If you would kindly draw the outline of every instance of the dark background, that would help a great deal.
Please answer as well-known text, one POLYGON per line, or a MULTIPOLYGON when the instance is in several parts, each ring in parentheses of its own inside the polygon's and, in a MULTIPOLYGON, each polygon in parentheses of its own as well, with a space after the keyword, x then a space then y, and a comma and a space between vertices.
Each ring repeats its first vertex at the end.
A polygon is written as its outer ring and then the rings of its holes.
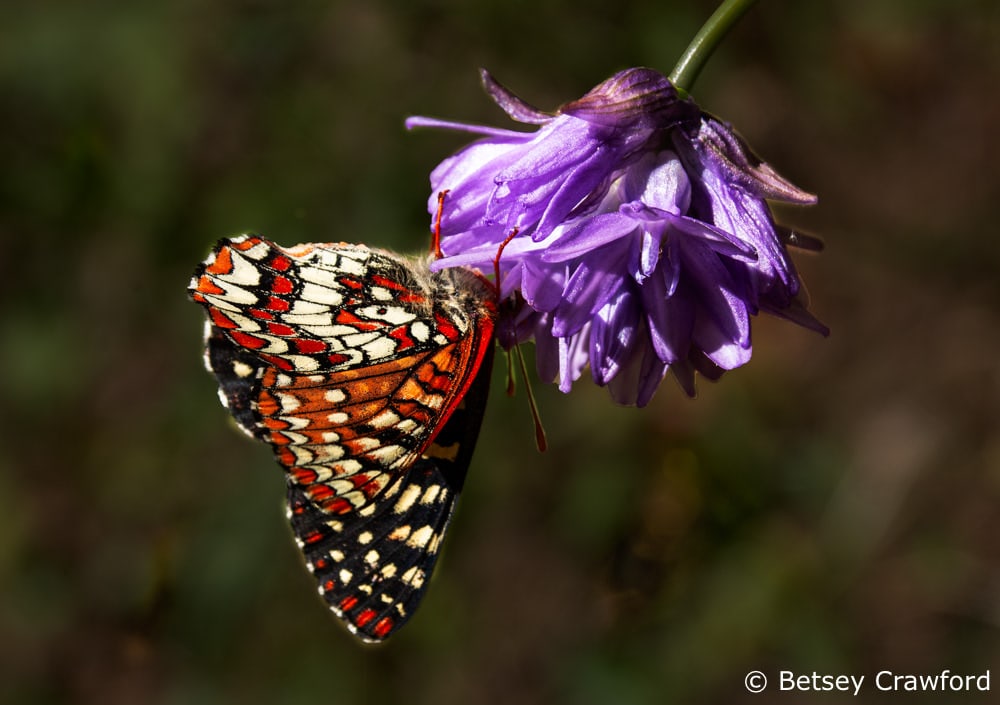
POLYGON ((755 359, 689 400, 669 380, 646 410, 615 407, 604 390, 580 382, 569 397, 535 383, 552 449, 537 455, 525 399, 504 397, 502 364, 469 481, 427 601, 409 625, 383 648, 360 647, 328 614, 300 560, 282 514, 283 480, 268 451, 235 433, 200 362, 201 312, 184 296, 188 276, 217 238, 250 229, 283 242, 345 240, 415 252, 427 247, 427 171, 464 141, 460 135, 403 132, 403 117, 414 113, 507 125, 477 86, 480 65, 539 107, 554 108, 629 65, 669 69, 715 3, 546 0, 318 2, 66 2, 0 5, 0 701, 15 703, 414 703, 606 704, 785 702, 951 702, 952 696, 887 695, 746 695, 746 671, 851 674, 992 671, 993 698, 1000 687, 1000 252, 996 217, 1000 214, 1000 16, 993 0, 904 0, 760 3, 739 25, 693 89, 702 107, 734 123, 761 156, 822 200, 816 208, 779 210, 779 219, 824 237, 824 254, 797 256, 816 314, 834 330, 829 340, 774 319, 755 320, 755 359))

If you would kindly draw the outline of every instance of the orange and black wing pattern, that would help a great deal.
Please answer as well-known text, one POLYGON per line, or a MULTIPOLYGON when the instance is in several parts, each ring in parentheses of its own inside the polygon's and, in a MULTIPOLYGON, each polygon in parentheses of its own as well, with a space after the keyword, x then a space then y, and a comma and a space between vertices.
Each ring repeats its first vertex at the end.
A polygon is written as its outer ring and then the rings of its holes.
POLYGON ((353 633, 376 642, 390 635, 409 618, 421 598, 471 458, 488 394, 496 311, 494 289, 476 272, 460 268, 431 273, 425 263, 354 244, 308 244, 285 249, 255 235, 221 241, 191 279, 190 294, 207 311, 206 364, 217 377, 220 397, 244 432, 270 445, 287 476, 289 515, 296 538, 327 602, 353 633))

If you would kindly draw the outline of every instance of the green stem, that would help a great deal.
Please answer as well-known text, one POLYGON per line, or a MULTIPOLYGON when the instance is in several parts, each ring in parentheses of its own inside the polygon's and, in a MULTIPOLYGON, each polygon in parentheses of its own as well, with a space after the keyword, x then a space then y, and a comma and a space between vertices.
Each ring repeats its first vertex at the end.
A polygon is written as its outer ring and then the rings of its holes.
POLYGON ((682 96, 686 96, 707 60, 729 30, 757 0, 725 0, 709 18, 691 42, 669 76, 670 80, 682 96))

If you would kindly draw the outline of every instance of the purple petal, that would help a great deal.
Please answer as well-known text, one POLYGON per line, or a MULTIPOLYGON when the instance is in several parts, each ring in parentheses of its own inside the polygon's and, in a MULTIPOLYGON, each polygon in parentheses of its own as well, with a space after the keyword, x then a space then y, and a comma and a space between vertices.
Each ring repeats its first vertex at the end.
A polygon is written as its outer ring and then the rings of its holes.
POLYGON ((521 139, 525 135, 534 134, 489 126, 444 120, 422 116, 411 116, 404 121, 404 127, 408 130, 419 128, 444 129, 448 130, 472 133, 504 140, 512 140, 521 139))
POLYGON ((759 197, 806 205, 814 204, 817 200, 816 196, 798 188, 776 173, 771 166, 761 161, 749 148, 739 135, 728 125, 708 115, 703 115, 701 127, 694 145, 706 167, 725 173, 729 181, 740 185, 759 197))
POLYGON ((603 386, 612 380, 621 368, 628 362, 634 351, 640 320, 639 304, 634 294, 627 290, 621 290, 596 312, 591 330, 589 356, 592 375, 596 383, 603 386))
POLYGON ((638 225, 634 219, 617 213, 605 213, 586 219, 558 234, 541 254, 541 261, 551 263, 565 261, 585 254, 597 248, 629 235, 637 229, 638 225))
POLYGON ((553 115, 539 110, 529 105, 500 83, 485 69, 480 69, 481 82, 485 91, 504 112, 515 121, 528 124, 543 124, 552 120, 553 115))
POLYGON ((613 244, 591 252, 585 259, 581 260, 571 275, 563 291, 561 305, 554 311, 553 332, 558 336, 572 335, 582 328, 591 318, 601 306, 605 304, 621 285, 618 273, 624 266, 628 256, 628 249, 613 244))
POLYGON ((694 326, 695 308, 693 301, 686 295, 669 293, 666 272, 657 272, 646 280, 640 288, 640 292, 649 330, 649 335, 652 347, 658 359, 665 363, 671 364, 686 359, 694 326))
POLYGON ((559 337, 559 389, 565 393, 569 392, 573 382, 579 379, 588 363, 588 350, 589 324, 573 335, 566 337, 559 337))

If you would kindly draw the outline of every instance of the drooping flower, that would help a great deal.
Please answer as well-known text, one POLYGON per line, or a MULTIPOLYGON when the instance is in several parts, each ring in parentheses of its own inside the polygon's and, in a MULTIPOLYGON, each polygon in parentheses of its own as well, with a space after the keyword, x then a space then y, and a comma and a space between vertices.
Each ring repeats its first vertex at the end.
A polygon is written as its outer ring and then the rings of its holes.
POLYGON ((767 200, 811 205, 817 199, 789 183, 756 157, 731 127, 700 110, 692 100, 681 98, 666 77, 648 68, 624 70, 551 115, 531 108, 483 72, 485 90, 516 121, 540 126, 535 132, 523 132, 411 117, 407 124, 462 130, 485 136, 442 162, 431 174, 430 212, 438 210, 437 193, 447 191, 440 223, 442 257, 434 267, 469 265, 490 273, 500 251, 500 298, 513 297, 517 304, 499 328, 504 347, 534 338, 539 373, 567 392, 588 366, 595 383, 608 386, 617 402, 646 405, 668 371, 693 395, 695 371, 712 379, 747 362, 752 354, 750 317, 764 310, 826 334, 828 330, 807 312, 799 300, 800 282, 785 245, 792 235, 774 223, 767 200))

